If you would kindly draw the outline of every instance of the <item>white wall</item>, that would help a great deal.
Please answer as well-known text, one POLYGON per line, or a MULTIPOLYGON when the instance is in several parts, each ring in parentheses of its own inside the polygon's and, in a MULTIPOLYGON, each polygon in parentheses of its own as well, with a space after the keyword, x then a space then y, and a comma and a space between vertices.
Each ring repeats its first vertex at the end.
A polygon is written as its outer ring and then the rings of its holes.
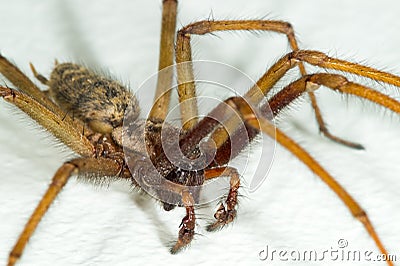
MULTIPOLYGON (((27 247, 19 265, 123 265, 159 263, 219 265, 224 262, 235 264, 265 264, 258 259, 258 253, 268 244, 270 248, 295 250, 311 249, 320 250, 336 248, 338 239, 346 239, 351 250, 378 251, 361 224, 353 218, 338 198, 322 182, 285 150, 278 147, 273 167, 267 180, 258 191, 242 199, 235 224, 217 233, 206 233, 205 227, 210 216, 202 215, 198 223, 198 234, 189 249, 176 256, 169 255, 168 245, 175 240, 184 210, 180 209, 165 214, 155 202, 129 192, 129 186, 124 184, 112 185, 108 188, 98 188, 71 180, 43 220, 27 247)), ((157 69, 157 62, 161 5, 160 1, 89 1, 1 1, 0 46, 1 53, 11 59, 32 78, 28 65, 31 61, 42 74, 49 75, 54 60, 86 62, 107 69, 134 89, 157 69)), ((393 253, 399 250, 400 232, 398 225, 400 205, 399 156, 400 143, 398 139, 400 131, 398 116, 369 104, 337 95, 322 87, 318 97, 327 122, 332 132, 365 145, 366 151, 355 151, 333 143, 320 136, 307 99, 297 105, 281 119, 279 126, 311 152, 348 190, 366 210, 388 250, 393 253)), ((303 48, 320 50, 333 55, 400 73, 398 2, 392 0, 378 1, 316 1, 264 1, 260 0, 232 1, 190 1, 180 2, 178 26, 209 17, 211 10, 215 19, 267 18, 288 20, 293 24, 303 48)), ((17 114, 1 100, 0 107, 0 221, 0 264, 4 261, 27 220, 46 188, 53 174, 62 162, 73 156, 70 152, 60 149, 54 140, 22 115, 17 114)), ((276 34, 220 33, 218 37, 194 37, 196 58, 225 62, 239 68, 256 79, 277 59, 289 50, 285 38, 276 34)), ((380 90, 395 91, 399 89, 365 81, 369 85, 380 90)), ((273 265, 292 265, 284 262, 274 261, 273 265)), ((329 260, 328 265, 343 265, 329 260)), ((309 261, 294 265, 307 265, 309 261)))

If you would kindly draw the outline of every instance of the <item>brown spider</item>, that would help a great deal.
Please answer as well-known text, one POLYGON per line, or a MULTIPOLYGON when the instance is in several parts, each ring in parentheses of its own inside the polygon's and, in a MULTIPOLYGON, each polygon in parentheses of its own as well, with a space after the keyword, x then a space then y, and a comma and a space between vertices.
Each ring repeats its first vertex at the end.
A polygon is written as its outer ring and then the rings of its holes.
MULTIPOLYGON (((9 80, 13 81, 12 79, 9 80)), ((64 118, 63 122, 65 120, 64 118)), ((5 88, 4 91, 6 90, 5 88)), ((20 89, 22 89, 21 87, 20 89)), ((15 83, 16 82, 14 82, 14 83, 15 83)), ((285 96, 285 98, 286 98, 286 97, 285 96)))

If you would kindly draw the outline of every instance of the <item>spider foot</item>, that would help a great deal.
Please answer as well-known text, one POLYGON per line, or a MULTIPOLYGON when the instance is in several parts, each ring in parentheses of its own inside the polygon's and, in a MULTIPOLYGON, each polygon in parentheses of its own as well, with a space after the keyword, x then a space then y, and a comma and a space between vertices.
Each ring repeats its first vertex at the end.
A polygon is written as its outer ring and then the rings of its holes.
POLYGON ((195 227, 195 221, 194 214, 193 210, 183 218, 180 227, 181 227, 178 235, 178 239, 176 243, 170 250, 171 253, 174 254, 178 253, 180 251, 189 244, 192 240, 195 233, 194 229, 195 227))
POLYGON ((236 210, 234 209, 229 209, 227 210, 222 203, 218 209, 214 215, 214 216, 217 221, 207 226, 207 231, 215 231, 219 229, 220 229, 227 224, 232 222, 235 219, 236 215, 236 210))
POLYGON ((335 138, 329 138, 332 140, 347 147, 352 148, 358 150, 365 150, 365 147, 362 145, 358 143, 349 141, 343 139, 337 138, 333 139, 335 138))
POLYGON ((351 148, 358 150, 363 150, 365 149, 364 146, 358 143, 346 140, 342 138, 336 136, 329 132, 327 128, 325 127, 320 127, 320 133, 321 131, 323 135, 329 139, 335 142, 345 146, 351 148))

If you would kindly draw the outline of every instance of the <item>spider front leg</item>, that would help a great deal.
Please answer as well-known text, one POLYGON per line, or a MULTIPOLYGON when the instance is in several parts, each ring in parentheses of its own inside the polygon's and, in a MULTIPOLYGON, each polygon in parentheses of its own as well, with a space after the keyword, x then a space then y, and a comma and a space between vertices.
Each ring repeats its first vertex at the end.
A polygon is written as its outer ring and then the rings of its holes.
POLYGON ((182 220, 180 225, 180 229, 178 235, 178 239, 176 243, 170 250, 171 254, 175 254, 188 245, 193 239, 195 232, 195 220, 194 201, 192 195, 187 191, 182 191, 182 200, 184 205, 186 209, 186 216, 182 220))
POLYGON ((44 92, 43 92, 20 70, 6 58, 0 54, 0 73, 5 77, 18 88, 25 93, 40 103, 44 106, 53 111, 53 109, 59 109, 55 104, 48 99, 44 92))
POLYGON ((54 200, 68 181, 71 176, 79 174, 81 175, 88 174, 100 176, 117 176, 121 171, 121 165, 114 160, 102 158, 78 158, 65 163, 58 169, 53 178, 52 181, 44 195, 31 216, 13 249, 10 253, 8 261, 8 266, 13 266, 22 255, 24 249, 29 239, 36 229, 40 221, 47 211, 54 200))
POLYGON ((235 168, 229 167, 220 167, 206 170, 205 175, 206 181, 211 179, 216 178, 223 176, 230 176, 230 187, 228 195, 225 202, 226 207, 221 203, 218 209, 214 215, 216 221, 213 223, 207 226, 207 231, 214 231, 233 221, 236 216, 236 208, 235 210, 237 204, 238 190, 240 186, 240 181, 239 174, 235 168))
POLYGON ((90 142, 74 125, 69 116, 62 115, 55 113, 44 106, 31 97, 19 91, 9 88, 0 86, 0 97, 4 97, 4 100, 14 105, 27 114, 43 127, 51 132, 54 136, 80 155, 89 157, 93 155, 94 151, 94 147, 90 142))
MULTIPOLYGON (((42 91, 20 70, 6 58, 0 54, 0 73, 16 86, 20 92, 31 98, 39 104, 41 105, 42 109, 46 109, 52 112, 54 116, 61 118, 63 127, 68 127, 70 132, 72 128, 76 131, 78 129, 83 129, 84 127, 83 123, 77 119, 73 119, 67 115, 65 111, 61 110, 59 106, 54 103, 48 96, 48 91, 42 91)), ((37 73, 32 64, 30 64, 32 71, 37 79, 38 79, 43 83, 47 83, 47 79, 43 76, 37 73)), ((90 129, 86 129, 87 133, 90 134, 90 129)))

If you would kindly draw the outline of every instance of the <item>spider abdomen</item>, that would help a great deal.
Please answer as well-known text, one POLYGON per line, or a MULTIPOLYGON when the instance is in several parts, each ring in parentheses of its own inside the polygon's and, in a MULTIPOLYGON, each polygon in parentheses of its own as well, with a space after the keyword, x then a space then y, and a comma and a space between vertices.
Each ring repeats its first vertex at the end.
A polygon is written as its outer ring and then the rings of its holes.
POLYGON ((82 66, 71 63, 57 64, 52 72, 48 83, 50 96, 64 111, 72 116, 80 119, 87 124, 92 130, 102 133, 110 133, 115 128, 122 125, 124 113, 128 106, 132 106, 137 111, 133 113, 139 114, 139 107, 137 101, 128 89, 116 81, 106 78, 95 73, 82 66))

